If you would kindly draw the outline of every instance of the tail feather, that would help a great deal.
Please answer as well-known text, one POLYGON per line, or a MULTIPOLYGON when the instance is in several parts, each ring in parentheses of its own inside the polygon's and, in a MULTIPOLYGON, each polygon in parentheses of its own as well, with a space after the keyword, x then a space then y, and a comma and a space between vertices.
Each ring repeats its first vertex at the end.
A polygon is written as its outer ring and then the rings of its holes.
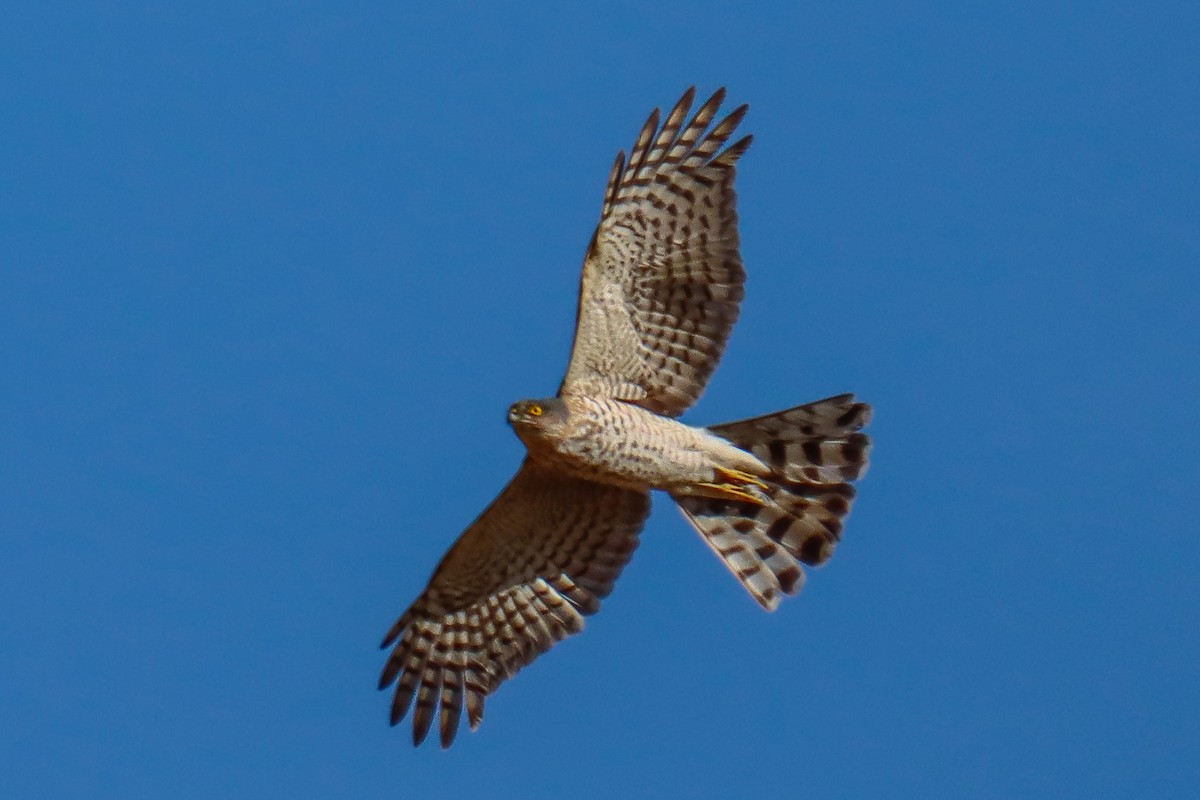
POLYGON ((859 432, 870 420, 871 408, 867 404, 855 402, 853 394, 845 394, 764 416, 715 426, 709 429, 752 453, 782 476, 790 480, 819 483, 835 483, 859 479, 866 472, 869 437, 859 432))
POLYGON ((760 509, 752 504, 733 501, 714 501, 690 496, 676 498, 685 515, 702 535, 705 541, 756 600, 768 610, 773 610, 778 604, 783 594, 794 594, 803 585, 805 577, 803 571, 786 548, 773 542, 752 518, 760 509), (721 504, 726 514, 708 513, 709 509, 699 507, 706 502, 721 504), (739 515, 733 506, 743 506, 739 515))
POLYGON ((771 468, 764 504, 686 495, 674 496, 687 518, 750 593, 766 610, 774 610, 784 595, 796 594, 805 582, 801 564, 820 565, 832 556, 856 491, 848 482, 865 474, 870 446, 869 438, 859 430, 870 420, 870 406, 855 402, 852 395, 842 395, 773 414, 712 427, 711 431, 752 453, 771 468))

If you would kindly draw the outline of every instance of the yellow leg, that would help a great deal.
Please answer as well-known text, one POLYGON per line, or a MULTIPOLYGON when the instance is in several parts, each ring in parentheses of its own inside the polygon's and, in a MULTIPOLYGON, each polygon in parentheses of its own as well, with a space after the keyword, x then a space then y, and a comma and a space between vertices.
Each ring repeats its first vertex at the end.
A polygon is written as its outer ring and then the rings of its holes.
POLYGON ((723 480, 727 483, 741 485, 753 485, 764 491, 768 490, 770 486, 755 476, 748 473, 737 470, 726 469, 719 467, 715 468, 716 477, 723 480))
POLYGON ((694 485, 707 490, 711 495, 727 499, 749 502, 759 506, 765 505, 765 500, 757 494, 736 487, 730 484, 706 483, 699 483, 694 485))

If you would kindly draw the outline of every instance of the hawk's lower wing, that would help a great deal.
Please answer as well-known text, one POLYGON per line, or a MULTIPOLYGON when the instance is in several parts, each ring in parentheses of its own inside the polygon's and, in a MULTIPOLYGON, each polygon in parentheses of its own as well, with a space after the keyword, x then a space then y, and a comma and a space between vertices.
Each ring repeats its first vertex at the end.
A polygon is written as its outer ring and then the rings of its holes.
POLYGON ((657 109, 646 122, 626 162, 620 153, 609 178, 600 222, 585 259, 582 273, 575 338, 570 361, 560 392, 628 400, 660 414, 676 416, 697 401, 720 358, 739 311, 745 276, 739 250, 734 184, 736 162, 750 144, 749 135, 725 147, 747 109, 744 105, 709 129, 725 93, 719 90, 688 120, 694 92, 690 89, 669 113, 660 129, 657 109))
POLYGON ((582 616, 595 612, 632 554, 650 507, 649 494, 569 477, 526 461, 507 487, 446 553, 423 593, 392 627, 381 646, 395 645, 381 674, 380 689, 397 682, 391 714, 392 725, 401 721, 416 698, 413 720, 414 744, 422 742, 432 724, 435 706, 440 705, 439 729, 442 746, 447 748, 456 734, 464 700, 472 729, 481 721, 485 696, 556 642, 582 629, 582 616))

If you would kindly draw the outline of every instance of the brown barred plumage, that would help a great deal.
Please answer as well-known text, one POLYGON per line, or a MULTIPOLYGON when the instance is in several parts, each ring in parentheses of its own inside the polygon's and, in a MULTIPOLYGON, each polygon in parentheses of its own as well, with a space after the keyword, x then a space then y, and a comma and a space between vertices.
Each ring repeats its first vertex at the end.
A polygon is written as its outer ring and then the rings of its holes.
POLYGON ((555 643, 583 627, 582 616, 595 612, 632 554, 650 507, 649 494, 566 476, 527 461, 503 492, 446 554, 421 596, 390 629, 381 646, 395 646, 381 673, 380 689, 396 683, 391 715, 392 725, 401 721, 413 703, 414 744, 419 744, 428 733, 436 701, 441 698, 441 741, 448 747, 456 731, 464 694, 472 729, 482 720, 484 696, 555 643))
POLYGON ((685 515, 756 600, 767 610, 774 610, 784 594, 794 594, 803 586, 804 576, 800 564, 819 565, 831 558, 856 491, 849 483, 865 473, 870 446, 868 436, 859 432, 870 420, 871 408, 846 394, 761 417, 715 426, 709 429, 758 457, 770 467, 765 493, 770 502, 760 505, 734 500, 693 496, 674 496, 685 515))
POLYGON ((609 177, 599 223, 583 265, 574 345, 559 397, 515 403, 508 417, 529 455, 511 482, 447 552, 421 595, 390 629, 381 646, 392 649, 381 674, 380 689, 395 684, 390 721, 395 725, 411 712, 414 744, 424 741, 436 720, 443 748, 454 740, 463 711, 472 730, 481 723, 486 696, 556 642, 583 629, 583 617, 596 612, 634 551, 650 506, 650 489, 669 491, 707 542, 760 604, 770 610, 804 583, 802 564, 820 564, 831 556, 855 490, 848 484, 865 470, 870 441, 861 432, 871 409, 845 395, 766 416, 702 430, 673 420, 698 399, 722 354, 739 312, 745 276, 740 256, 733 185, 736 162, 750 144, 751 136, 726 145, 745 114, 743 105, 712 126, 725 92, 720 89, 688 119, 695 92, 689 88, 659 126, 660 112, 650 114, 627 159, 619 153, 609 177))
POLYGON ((626 163, 619 153, 606 188, 601 220, 587 254, 582 274, 576 331, 571 360, 559 393, 616 398, 633 402, 659 414, 677 416, 697 400, 719 360, 739 312, 745 275, 740 256, 733 185, 736 162, 752 141, 748 135, 718 154, 748 109, 741 105, 704 136, 724 97, 724 90, 716 91, 681 131, 695 94, 690 88, 668 115, 663 129, 655 136, 660 113, 655 109, 644 125, 626 163))

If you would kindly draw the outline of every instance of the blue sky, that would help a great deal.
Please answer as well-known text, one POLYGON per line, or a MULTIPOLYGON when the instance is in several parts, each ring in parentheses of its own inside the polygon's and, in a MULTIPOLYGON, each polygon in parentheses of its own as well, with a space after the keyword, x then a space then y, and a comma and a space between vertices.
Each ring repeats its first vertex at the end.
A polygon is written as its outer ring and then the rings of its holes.
POLYGON ((0 795, 25 798, 502 797, 1183 797, 1200 782, 1200 658, 1196 484, 1200 230, 1200 11, 1194 3, 814 4, 607 3, 602 6, 216 2, 200 5, 18 3, 0 28, 0 574, 0 795), (482 728, 445 753, 386 726, 387 697, 375 691, 381 634, 423 585, 440 554, 508 479, 523 451, 503 421, 509 402, 554 391, 566 362, 579 268, 614 152, 629 145, 646 114, 693 84, 752 106, 744 128, 757 136, 738 177, 748 297, 722 367, 688 422, 711 424, 852 390, 876 406, 874 459, 837 556, 774 615, 763 614, 661 497, 637 555, 599 616, 496 693, 482 728))

